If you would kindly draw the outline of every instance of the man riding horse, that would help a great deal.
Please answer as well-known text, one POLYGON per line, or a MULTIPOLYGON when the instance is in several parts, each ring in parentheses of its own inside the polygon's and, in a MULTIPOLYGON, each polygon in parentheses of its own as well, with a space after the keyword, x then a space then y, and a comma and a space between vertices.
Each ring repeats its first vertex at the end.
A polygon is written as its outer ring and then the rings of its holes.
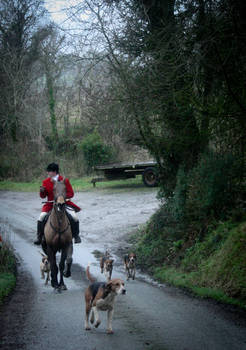
MULTIPOLYGON (((42 186, 40 186, 40 197, 43 198, 47 197, 47 202, 43 205, 41 213, 37 222, 37 239, 33 244, 41 245, 44 234, 44 227, 47 220, 48 215, 52 209, 54 200, 53 187, 54 186, 52 181, 62 181, 63 177, 59 173, 59 166, 55 163, 50 163, 47 168, 48 177, 42 182, 42 186)), ((81 240, 79 236, 79 221, 77 217, 76 212, 78 212, 82 209, 68 199, 72 198, 74 196, 74 192, 72 187, 68 179, 66 177, 65 181, 66 191, 66 209, 67 213, 70 223, 75 244, 76 243, 81 243, 81 240)))

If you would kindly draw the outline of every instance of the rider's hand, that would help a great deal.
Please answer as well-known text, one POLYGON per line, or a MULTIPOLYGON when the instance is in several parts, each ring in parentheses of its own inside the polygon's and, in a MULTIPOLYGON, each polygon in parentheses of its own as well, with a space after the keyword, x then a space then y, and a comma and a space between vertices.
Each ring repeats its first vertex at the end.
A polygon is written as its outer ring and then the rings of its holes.
POLYGON ((40 192, 44 193, 46 189, 44 188, 46 187, 40 186, 40 192))

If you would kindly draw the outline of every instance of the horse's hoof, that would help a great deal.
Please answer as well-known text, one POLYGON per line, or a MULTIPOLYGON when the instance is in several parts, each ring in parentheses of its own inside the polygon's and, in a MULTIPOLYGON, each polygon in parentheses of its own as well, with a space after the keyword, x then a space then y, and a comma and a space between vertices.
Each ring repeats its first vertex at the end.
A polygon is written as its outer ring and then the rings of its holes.
POLYGON ((64 272, 63 276, 67 278, 69 278, 71 276, 71 272, 65 271, 67 272, 64 272))
POLYGON ((60 288, 56 287, 58 288, 54 288, 54 293, 56 294, 60 294, 61 292, 60 288))
POLYGON ((59 287, 60 290, 67 290, 67 288, 65 284, 61 285, 59 287))

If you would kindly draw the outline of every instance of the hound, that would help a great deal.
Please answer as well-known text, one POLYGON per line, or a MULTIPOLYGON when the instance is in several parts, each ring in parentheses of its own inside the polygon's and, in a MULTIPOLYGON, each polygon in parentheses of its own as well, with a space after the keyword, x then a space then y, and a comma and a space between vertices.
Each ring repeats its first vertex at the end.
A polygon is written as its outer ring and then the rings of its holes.
POLYGON ((136 255, 135 253, 131 253, 124 256, 124 264, 127 277, 127 280, 129 280, 130 276, 133 280, 135 279, 136 267, 136 255))
POLYGON ((40 265, 41 278, 44 279, 45 279, 45 274, 46 272, 46 276, 45 285, 47 285, 49 280, 50 280, 50 264, 47 256, 40 252, 41 256, 42 254, 42 259, 40 265))
POLYGON ((112 321, 114 309, 115 297, 121 294, 126 294, 126 290, 124 286, 124 282, 120 279, 113 279, 106 283, 102 282, 95 282, 90 273, 88 264, 86 271, 86 274, 88 279, 91 283, 85 291, 85 302, 86 306, 85 315, 85 330, 90 330, 89 321, 90 311, 91 313, 90 321, 92 325, 95 320, 95 327, 97 328, 101 322, 99 318, 99 310, 103 311, 107 311, 107 334, 113 334, 112 325, 112 321))
POLYGON ((104 273, 106 280, 109 282, 111 279, 113 268, 113 264, 114 260, 109 258, 111 257, 110 256, 108 251, 106 251, 105 256, 101 257, 100 262, 101 273, 104 273))

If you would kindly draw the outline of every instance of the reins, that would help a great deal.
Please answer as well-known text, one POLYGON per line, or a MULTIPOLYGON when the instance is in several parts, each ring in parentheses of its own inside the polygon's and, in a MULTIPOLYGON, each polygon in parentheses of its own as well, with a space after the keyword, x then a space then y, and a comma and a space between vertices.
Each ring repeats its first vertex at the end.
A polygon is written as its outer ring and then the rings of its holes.
MULTIPOLYGON (((66 232, 70 225, 69 220, 67 220, 67 225, 65 229, 61 231, 60 228, 62 223, 57 214, 57 212, 55 208, 55 206, 53 206, 54 212, 56 216, 58 223, 58 228, 53 225, 50 218, 50 225, 53 230, 60 235, 61 235, 65 232, 66 232)), ((55 203, 54 199, 53 201, 48 201, 45 203, 50 202, 55 203)), ((64 209, 64 213, 66 217, 66 213, 64 209)))

